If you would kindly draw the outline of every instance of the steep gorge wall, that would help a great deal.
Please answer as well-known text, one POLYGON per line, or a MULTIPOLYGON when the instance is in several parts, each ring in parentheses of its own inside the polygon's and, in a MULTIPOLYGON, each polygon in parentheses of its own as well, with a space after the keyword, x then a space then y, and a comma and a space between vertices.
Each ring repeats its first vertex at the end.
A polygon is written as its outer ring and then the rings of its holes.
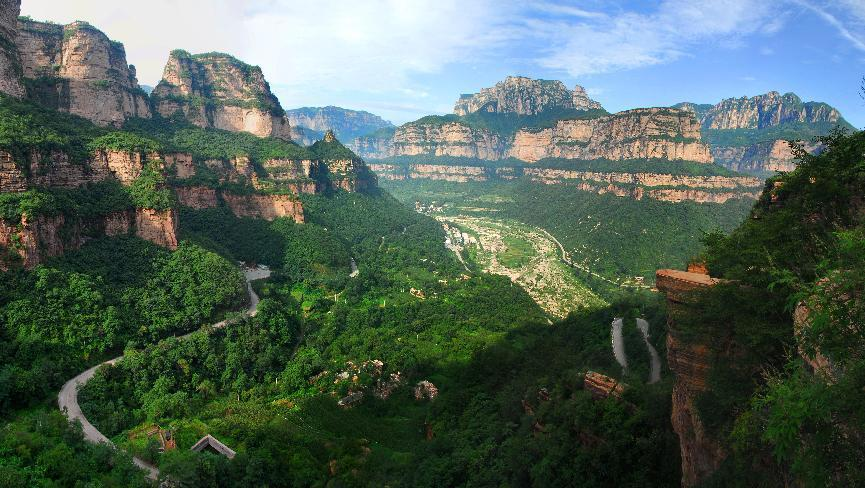
POLYGON ((723 203, 735 199, 757 199, 763 182, 753 177, 695 176, 649 173, 627 173, 580 171, 530 167, 493 167, 423 164, 413 164, 405 166, 383 163, 370 163, 369 167, 378 174, 379 178, 390 181, 419 180, 447 181, 460 183, 511 180, 523 177, 535 182, 551 185, 569 185, 579 190, 600 194, 609 193, 618 196, 641 200, 645 198, 670 202, 691 201, 702 203, 723 203))
POLYGON ((660 108, 631 110, 590 120, 559 120, 553 128, 538 130, 525 129, 517 132, 508 152, 509 156, 529 162, 533 162, 546 158, 623 160, 628 159, 658 159, 681 160, 709 163, 713 161, 707 146, 701 142, 700 127, 693 115, 685 111, 660 108))
POLYGON ((18 28, 17 24, 20 11, 20 0, 0 0, 0 92, 20 99, 26 94, 22 80, 21 61, 15 45, 18 28))
POLYGON ((135 117, 151 117, 147 95, 141 90, 137 82, 135 68, 127 63, 124 45, 110 40, 104 33, 84 22, 77 22, 64 26, 22 19, 18 21, 15 42, 19 53, 24 77, 30 79, 29 96, 45 106, 84 117, 99 125, 120 127, 128 118, 135 117))
POLYGON ((511 157, 528 162, 534 162, 546 158, 626 160, 625 159, 665 159, 712 163, 713 159, 707 146, 701 140, 700 127, 692 113, 682 110, 662 108, 632 110, 586 120, 560 120, 552 128, 519 130, 509 141, 489 130, 474 128, 460 122, 451 122, 440 124, 410 123, 397 128, 391 138, 368 137, 355 139, 352 144, 353 151, 368 159, 384 159, 396 156, 415 156, 420 155, 462 157, 495 160, 511 157))
POLYGON ((25 213, 17 223, 0 219, 0 250, 5 250, 5 255, 0 254, 0 270, 7 270, 11 265, 18 264, 29 270, 50 258, 60 256, 66 252, 78 249, 89 240, 103 236, 133 235, 170 249, 176 249, 178 220, 175 210, 160 211, 149 209, 131 209, 126 211, 112 212, 97 218, 84 220, 71 218, 62 214, 31 217, 25 213))
POLYGON ((668 302, 668 318, 667 352, 670 369, 676 374, 676 382, 673 387, 671 420, 673 428, 680 440, 682 471, 682 485, 686 487, 697 486, 718 468, 726 455, 721 443, 708 432, 695 405, 697 396, 706 390, 711 358, 720 351, 711 349, 710 344, 695 340, 684 340, 677 326, 677 315, 687 313, 691 293, 707 287, 715 286, 719 281, 705 274, 672 270, 659 270, 656 275, 656 288, 666 294, 668 302))
POLYGON ((151 95, 157 111, 164 117, 170 117, 178 111, 192 123, 200 127, 250 133, 260 137, 274 137, 291 140, 290 125, 276 97, 272 94, 260 68, 248 65, 226 54, 215 53, 192 55, 183 51, 172 51, 165 68, 162 79, 151 95))

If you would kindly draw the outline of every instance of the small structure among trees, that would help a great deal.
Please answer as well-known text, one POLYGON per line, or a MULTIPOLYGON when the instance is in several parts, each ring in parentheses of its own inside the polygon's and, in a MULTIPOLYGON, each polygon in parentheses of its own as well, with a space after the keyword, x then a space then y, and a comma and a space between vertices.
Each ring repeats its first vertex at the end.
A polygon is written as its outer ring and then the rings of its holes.
POLYGON ((191 450, 197 452, 202 452, 207 451, 222 455, 229 459, 233 459, 237 453, 209 434, 202 438, 191 447, 191 450))

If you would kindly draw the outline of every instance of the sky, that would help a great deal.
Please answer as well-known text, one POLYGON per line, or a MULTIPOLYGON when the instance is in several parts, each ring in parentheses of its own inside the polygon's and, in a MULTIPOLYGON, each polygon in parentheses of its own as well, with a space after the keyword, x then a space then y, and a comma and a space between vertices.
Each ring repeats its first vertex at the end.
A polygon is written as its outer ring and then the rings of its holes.
POLYGON ((640 107, 666 106, 683 101, 714 104, 725 98, 757 95, 771 90, 796 93, 805 100, 824 101, 836 107, 856 128, 865 128, 865 102, 859 92, 865 70, 865 0, 644 0, 638 1, 554 0, 147 0, 22 0, 22 15, 63 24, 84 19, 125 45, 129 63, 136 65, 140 84, 157 85, 170 50, 181 48, 191 52, 223 51, 261 68, 284 108, 332 105, 372 112, 399 124, 427 115, 450 113, 458 96, 492 85, 509 75, 561 80, 570 88, 579 83, 610 112, 640 107))

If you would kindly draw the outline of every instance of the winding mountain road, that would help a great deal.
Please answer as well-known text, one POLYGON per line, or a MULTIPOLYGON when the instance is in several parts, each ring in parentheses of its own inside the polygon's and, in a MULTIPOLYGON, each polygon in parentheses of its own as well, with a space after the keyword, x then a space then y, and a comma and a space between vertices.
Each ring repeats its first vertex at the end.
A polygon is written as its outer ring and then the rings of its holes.
MULTIPOLYGON (((85 439, 93 443, 102 443, 115 447, 114 443, 91 424, 84 415, 80 408, 78 401, 78 389, 87 383, 94 375, 97 369, 104 365, 112 365, 121 360, 123 355, 97 365, 83 372, 66 382, 58 394, 58 404, 61 411, 66 415, 70 422, 76 421, 80 422, 85 439)), ((248 309, 243 313, 243 317, 251 317, 256 315, 259 298, 252 288, 251 281, 268 278, 271 273, 269 269, 262 267, 243 269, 247 290, 250 299, 248 309)), ((147 472, 147 477, 154 480, 158 478, 159 472, 155 466, 137 457, 133 457, 133 463, 147 472)), ((212 325, 213 328, 222 328, 233 323, 237 319, 227 319, 212 325)), ((193 332, 179 337, 184 340, 196 332, 193 332)))

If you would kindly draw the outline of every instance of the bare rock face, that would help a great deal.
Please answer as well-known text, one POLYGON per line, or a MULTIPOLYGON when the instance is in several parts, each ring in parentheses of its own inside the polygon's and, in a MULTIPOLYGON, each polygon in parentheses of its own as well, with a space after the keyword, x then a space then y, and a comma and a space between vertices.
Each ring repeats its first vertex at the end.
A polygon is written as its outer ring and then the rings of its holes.
POLYGON ((442 124, 418 124, 410 123, 397 128, 391 142, 385 145, 385 152, 368 153, 360 152, 362 157, 379 158, 401 155, 425 155, 467 157, 491 160, 502 159, 506 151, 506 144, 498 135, 484 129, 475 129, 458 122, 451 122, 442 124))
POLYGON ((150 118, 150 111, 147 96, 138 85, 134 66, 128 65, 123 45, 109 39, 104 33, 84 22, 77 22, 64 26, 21 19, 18 23, 18 30, 15 43, 19 52, 24 76, 38 81, 33 83, 29 96, 46 106, 84 117, 99 125, 120 127, 128 118, 135 117, 150 118))
POLYGON ((557 122, 553 128, 539 130, 531 129, 520 130, 515 136, 508 155, 531 163, 547 157, 574 159, 607 159, 614 160, 655 158, 709 163, 713 161, 708 148, 701 140, 700 127, 693 115, 687 111, 663 108, 648 108, 631 110, 590 120, 564 120, 557 122))
POLYGON ((569 91, 562 82, 558 81, 532 79, 524 77, 510 76, 498 83, 494 87, 482 89, 479 93, 462 95, 455 105, 454 110, 455 115, 466 115, 477 112, 506 113, 513 113, 523 115, 534 115, 552 109, 575 109, 579 110, 602 109, 601 105, 588 97, 582 86, 576 86, 574 91, 569 91))
POLYGON ((192 155, 187 153, 170 153, 163 156, 167 168, 173 168, 177 178, 182 179, 186 179, 195 176, 196 170, 192 155))
POLYGON ((17 22, 20 12, 20 0, 0 0, 0 92, 20 99, 26 94, 22 80, 22 72, 20 59, 15 44, 18 29, 17 22))
POLYGON ((363 136, 382 128, 392 128, 393 124, 374 114, 364 111, 356 111, 333 106, 325 107, 305 107, 286 111, 286 115, 292 127, 301 127, 322 134, 329 130, 333 131, 339 139, 349 141, 357 137, 363 136))
POLYGON ((773 91, 759 96, 726 99, 715 105, 679 104, 675 106, 692 112, 699 118, 705 139, 711 143, 711 151, 716 163, 733 170, 756 174, 763 174, 778 171, 790 171, 796 167, 796 161, 785 139, 798 139, 806 142, 806 150, 813 153, 822 149, 819 144, 809 143, 814 135, 825 134, 836 125, 852 128, 835 108, 820 102, 804 102, 794 93, 781 94, 773 91))
POLYGON ((260 219, 271 221, 277 218, 284 217, 292 218, 297 223, 304 223, 303 205, 296 197, 289 195, 237 195, 229 193, 223 193, 223 200, 237 217, 244 217, 260 219))
POLYGON ((194 209, 215 208, 218 204, 217 193, 215 189, 202 186, 193 186, 189 187, 176 187, 174 190, 180 205, 194 209))
POLYGON ((687 487, 699 485, 719 467, 726 454, 718 440, 708 434, 695 406, 695 400, 699 394, 707 389, 707 380, 710 368, 710 357, 713 352, 708 345, 697 342, 687 342, 680 338, 676 328, 676 315, 687 309, 691 293, 701 288, 714 286, 720 281, 702 273, 692 273, 675 270, 659 270, 656 275, 656 287, 667 296, 669 307, 667 346, 669 366, 676 376, 676 382, 673 389, 671 418, 673 429, 679 437, 682 463, 682 485, 687 487))
POLYGON ((175 209, 161 210, 139 208, 135 210, 135 224, 136 236, 172 250, 177 248, 178 243, 177 236, 178 217, 175 209))
POLYGON ((820 122, 836 123, 842 120, 841 114, 834 108, 824 103, 810 102, 805 103, 796 95, 790 92, 782 95, 775 91, 753 97, 734 98, 723 100, 708 111, 701 120, 703 127, 711 129, 761 129, 780 125, 784 123, 795 122, 811 123, 820 122))
POLYGON ((621 383, 617 380, 608 376, 592 371, 587 371, 584 376, 583 386, 585 390, 589 391, 593 398, 597 400, 602 400, 611 396, 615 398, 621 398, 627 385, 621 383))
POLYGON ((170 117, 179 112, 192 123, 200 127, 247 132, 260 137, 274 137, 291 140, 290 125, 277 99, 272 93, 260 68, 248 65, 226 54, 212 53, 193 55, 181 50, 172 52, 166 65, 161 82, 153 91, 152 96, 157 111, 164 117, 170 117))

